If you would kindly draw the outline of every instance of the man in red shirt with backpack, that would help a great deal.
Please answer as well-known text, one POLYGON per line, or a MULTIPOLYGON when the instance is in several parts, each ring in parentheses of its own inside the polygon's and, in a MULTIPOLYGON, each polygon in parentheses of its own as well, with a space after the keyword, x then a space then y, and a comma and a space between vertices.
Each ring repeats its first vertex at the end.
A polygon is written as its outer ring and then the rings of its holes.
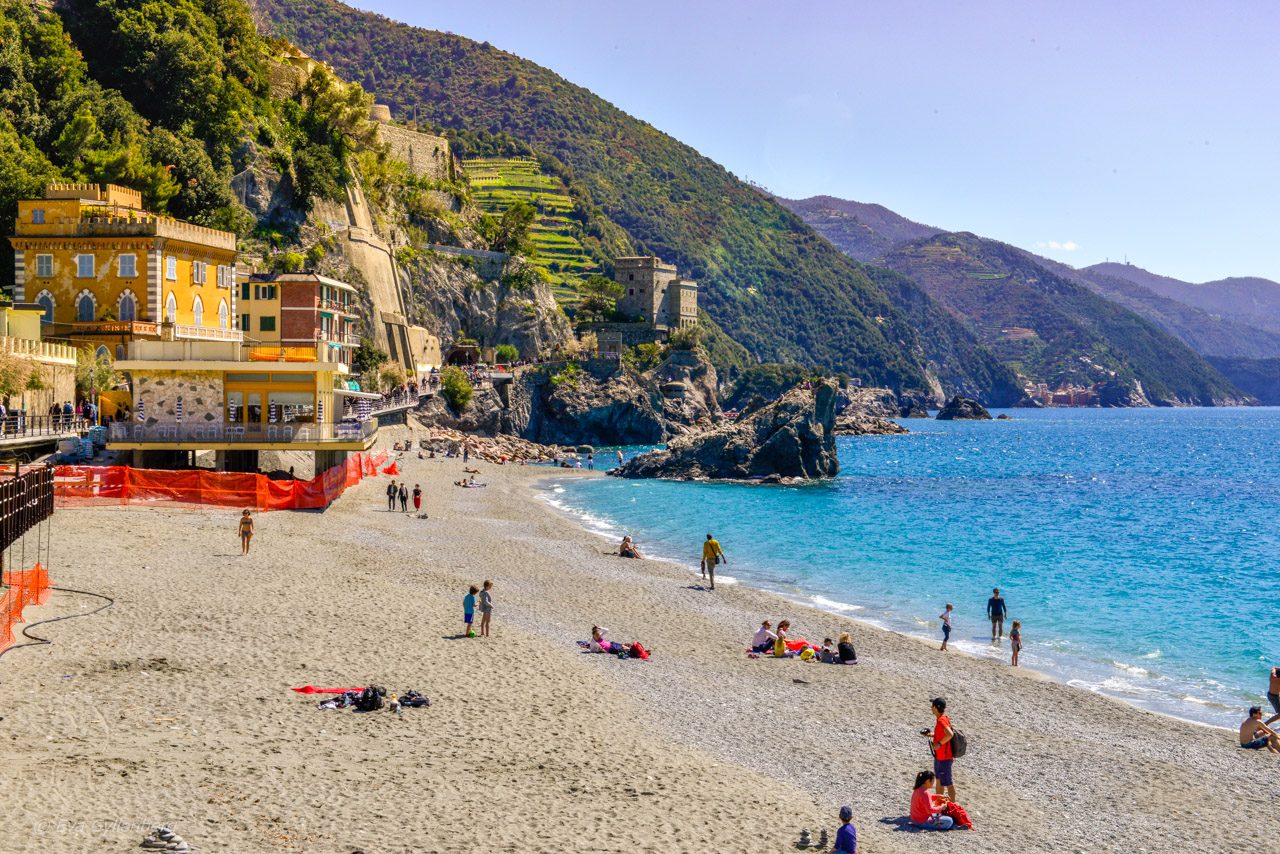
POLYGON ((927 728, 921 731, 922 736, 931 737, 930 745, 934 756, 934 772, 936 776, 935 792, 940 795, 945 793, 949 800, 955 801, 955 787, 953 782, 952 769, 954 754, 951 742, 954 736, 954 731, 946 713, 946 700, 938 696, 931 701, 931 708, 936 720, 935 727, 931 733, 927 728))

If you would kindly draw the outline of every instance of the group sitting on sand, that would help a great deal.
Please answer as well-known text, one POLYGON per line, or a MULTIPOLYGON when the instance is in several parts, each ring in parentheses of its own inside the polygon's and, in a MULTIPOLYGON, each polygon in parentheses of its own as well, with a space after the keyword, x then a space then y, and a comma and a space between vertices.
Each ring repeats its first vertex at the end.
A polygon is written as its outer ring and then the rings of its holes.
POLYGON ((831 638, 825 638, 820 649, 802 638, 794 639, 789 638, 790 622, 785 619, 779 622, 775 633, 769 620, 764 620, 753 636, 749 653, 753 657, 765 655, 782 658, 798 658, 803 661, 814 661, 833 664, 857 664, 857 656, 848 632, 840 633, 838 641, 833 642, 831 638))
POLYGON ((488 485, 485 483, 476 483, 474 473, 470 478, 453 482, 453 485, 465 488, 483 488, 488 485))

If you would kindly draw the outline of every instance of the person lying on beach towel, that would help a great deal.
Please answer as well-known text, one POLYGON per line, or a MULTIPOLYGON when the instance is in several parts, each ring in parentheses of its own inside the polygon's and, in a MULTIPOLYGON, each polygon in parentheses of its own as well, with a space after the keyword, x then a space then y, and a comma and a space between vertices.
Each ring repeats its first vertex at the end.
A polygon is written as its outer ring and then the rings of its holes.
POLYGON ((648 660, 653 651, 638 642, 627 644, 609 641, 602 636, 598 641, 595 637, 595 631, 597 627, 593 627, 593 641, 580 640, 575 643, 580 647, 590 652, 598 652, 610 655, 615 655, 619 658, 633 658, 641 660, 648 660))
POLYGON ((454 482, 454 485, 465 488, 483 488, 488 485, 484 483, 476 483, 474 475, 468 480, 462 480, 454 482))

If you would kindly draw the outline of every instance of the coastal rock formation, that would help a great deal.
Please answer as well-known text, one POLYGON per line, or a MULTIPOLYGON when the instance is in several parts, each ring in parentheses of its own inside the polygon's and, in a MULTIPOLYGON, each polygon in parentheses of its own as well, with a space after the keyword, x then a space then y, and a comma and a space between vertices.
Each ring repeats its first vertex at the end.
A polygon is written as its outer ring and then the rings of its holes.
POLYGON ((724 479, 775 482, 831 477, 838 472, 834 430, 836 388, 834 383, 823 382, 810 389, 794 388, 781 398, 730 423, 704 433, 681 436, 671 441, 665 450, 653 451, 634 458, 610 473, 627 478, 724 479))
POLYGON ((936 417, 939 420, 991 420, 992 417, 985 407, 976 401, 956 395, 950 399, 936 417))
POLYGON ((889 419, 899 417, 899 405, 897 397, 890 389, 850 387, 839 391, 836 404, 837 414, 834 426, 835 434, 839 436, 890 435, 906 433, 906 428, 889 419))
POLYGON ((486 436, 513 435, 544 444, 579 445, 659 444, 674 436, 710 429, 723 417, 716 397, 716 371, 701 351, 673 351, 653 368, 642 373, 617 360, 592 360, 585 363, 559 363, 519 369, 514 384, 500 389, 479 388, 470 404, 461 412, 453 409, 439 396, 428 400, 414 415, 423 425, 464 431, 486 436))

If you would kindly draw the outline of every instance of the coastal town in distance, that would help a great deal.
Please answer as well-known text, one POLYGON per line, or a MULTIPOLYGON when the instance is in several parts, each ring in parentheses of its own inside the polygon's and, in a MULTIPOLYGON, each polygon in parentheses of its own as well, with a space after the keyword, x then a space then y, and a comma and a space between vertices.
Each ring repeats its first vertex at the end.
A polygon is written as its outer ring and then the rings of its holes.
POLYGON ((1280 851, 1280 797, 1280 644, 1272 628, 1280 555, 1280 267, 1256 233, 1280 187, 1280 174, 1256 143, 1280 121, 1260 111, 1280 9, 1248 3, 1226 16, 1189 8, 1153 32, 1137 9, 1038 9, 999 2, 969 9, 705 4, 635 14, 589 4, 430 8, 394 0, 0 1, 0 456, 0 738, 7 746, 0 852, 695 852, 1280 851))

